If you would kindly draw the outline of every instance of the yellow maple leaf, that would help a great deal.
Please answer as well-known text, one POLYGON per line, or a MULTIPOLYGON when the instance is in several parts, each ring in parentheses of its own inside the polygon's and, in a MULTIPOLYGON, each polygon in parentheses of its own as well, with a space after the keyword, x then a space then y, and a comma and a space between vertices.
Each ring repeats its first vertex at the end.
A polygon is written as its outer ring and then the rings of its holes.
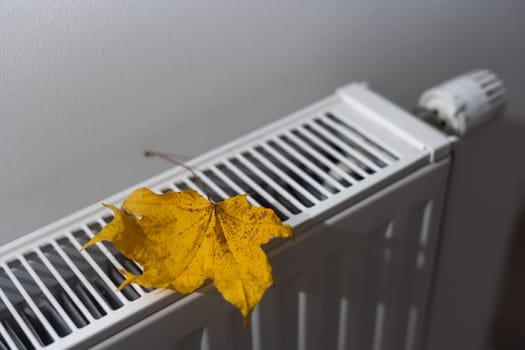
POLYGON ((103 240, 112 241, 116 248, 129 258, 143 265, 144 273, 138 276, 128 272, 120 288, 130 283, 136 283, 155 288, 169 288, 181 293, 190 293, 200 287, 207 279, 211 280, 226 300, 238 308, 246 321, 254 307, 258 304, 267 288, 273 284, 272 269, 260 245, 268 242, 271 237, 294 237, 290 225, 283 225, 272 209, 250 206, 244 194, 216 203, 204 198, 194 190, 156 194, 145 188, 140 188, 132 193, 123 204, 123 210, 107 204, 114 214, 114 219, 86 244, 83 248, 103 240))

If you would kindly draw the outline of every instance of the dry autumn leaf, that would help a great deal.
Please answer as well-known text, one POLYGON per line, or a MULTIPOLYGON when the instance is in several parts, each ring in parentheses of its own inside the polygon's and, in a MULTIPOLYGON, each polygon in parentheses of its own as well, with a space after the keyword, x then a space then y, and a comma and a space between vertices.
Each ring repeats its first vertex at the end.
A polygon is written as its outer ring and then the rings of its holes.
POLYGON ((226 300, 238 308, 246 321, 253 309, 259 302, 267 288, 273 284, 272 270, 265 254, 260 246, 273 237, 293 237, 290 225, 283 225, 273 210, 249 205, 245 195, 238 195, 221 202, 215 203, 203 197, 194 190, 156 194, 144 187, 133 192, 123 204, 123 210, 107 205, 114 213, 114 219, 98 234, 86 244, 84 248, 103 240, 112 241, 116 248, 129 258, 138 262, 144 267, 144 273, 138 276, 128 272, 121 288, 130 283, 136 283, 155 288, 168 288, 183 293, 193 292, 209 278, 226 300))

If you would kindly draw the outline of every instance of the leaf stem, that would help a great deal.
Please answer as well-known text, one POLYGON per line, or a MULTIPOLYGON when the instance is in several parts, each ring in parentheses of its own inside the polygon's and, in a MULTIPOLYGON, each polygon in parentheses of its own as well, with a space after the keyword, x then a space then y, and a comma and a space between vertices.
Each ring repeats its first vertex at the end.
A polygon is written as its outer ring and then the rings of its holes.
POLYGON ((196 173, 194 169, 184 163, 170 157, 164 153, 155 151, 146 150, 144 153, 144 157, 157 157, 174 164, 182 167, 190 172, 195 178, 198 182, 198 184, 206 195, 207 199, 213 204, 216 204, 211 198, 209 194, 209 190, 205 183, 202 180, 200 176, 196 173))

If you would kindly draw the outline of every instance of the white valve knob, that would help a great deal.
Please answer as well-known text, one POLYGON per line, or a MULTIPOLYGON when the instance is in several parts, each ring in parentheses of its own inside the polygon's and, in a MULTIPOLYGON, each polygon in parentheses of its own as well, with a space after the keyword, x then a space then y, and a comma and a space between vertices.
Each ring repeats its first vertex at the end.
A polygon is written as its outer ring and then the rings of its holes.
POLYGON ((424 92, 420 98, 418 105, 421 108, 432 111, 434 118, 433 123, 438 125, 446 131, 454 133, 459 135, 463 135, 488 120, 501 115, 505 105, 505 88, 502 81, 493 73, 487 70, 477 70, 462 75, 438 85, 424 92))

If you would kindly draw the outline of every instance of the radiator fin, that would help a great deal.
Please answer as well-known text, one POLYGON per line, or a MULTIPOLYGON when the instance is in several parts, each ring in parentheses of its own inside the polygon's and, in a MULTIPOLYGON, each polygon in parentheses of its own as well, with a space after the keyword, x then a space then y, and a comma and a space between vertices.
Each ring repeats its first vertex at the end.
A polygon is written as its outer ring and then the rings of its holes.
MULTIPOLYGON (((170 176, 146 184, 158 193, 194 189, 218 202, 238 194, 246 193, 251 204, 272 208, 281 220, 296 225, 314 215, 310 214, 341 202, 345 192, 353 190, 381 176, 402 161, 411 161, 420 156, 414 149, 407 153, 408 146, 400 150, 353 124, 351 116, 334 109, 323 107, 291 121, 262 136, 245 142, 192 165, 201 181, 193 175, 178 169, 172 171, 170 176)), ((133 284, 117 290, 124 279, 121 271, 125 269, 137 275, 143 274, 142 267, 122 254, 109 242, 100 242, 84 250, 79 249, 114 218, 110 211, 99 206, 89 212, 83 213, 73 222, 54 228, 39 238, 38 243, 0 261, 0 348, 36 349, 50 347, 80 330, 95 328, 113 315, 124 315, 129 310, 142 310, 155 303, 163 291, 133 284)), ((376 340, 380 333, 388 332, 389 300, 383 300, 383 310, 378 312, 378 288, 382 282, 373 278, 380 273, 382 248, 385 226, 365 238, 355 238, 355 245, 342 245, 333 256, 323 258, 318 266, 301 270, 284 284, 267 292, 262 302, 266 307, 256 308, 249 328, 243 330, 238 312, 234 312, 212 328, 202 327, 181 338, 174 346, 179 349, 213 349, 211 338, 218 339, 232 349, 313 349, 322 344, 339 349, 383 349, 384 345, 376 340), (312 326, 318 318, 323 319, 323 327, 316 329, 312 326), (311 290, 315 285, 323 285, 322 290, 311 290), (356 267, 367 265, 366 272, 356 267), (230 335, 222 340, 223 332, 230 335), (357 286, 355 281, 365 281, 357 286)), ((420 232, 421 245, 428 240, 428 227, 423 222, 420 232)), ((415 322, 416 310, 402 319, 405 325, 415 322)), ((418 255, 419 265, 424 264, 425 252, 421 250, 418 255)), ((118 205, 126 196, 110 201, 118 205)), ((406 334, 418 331, 406 326, 406 334)))

